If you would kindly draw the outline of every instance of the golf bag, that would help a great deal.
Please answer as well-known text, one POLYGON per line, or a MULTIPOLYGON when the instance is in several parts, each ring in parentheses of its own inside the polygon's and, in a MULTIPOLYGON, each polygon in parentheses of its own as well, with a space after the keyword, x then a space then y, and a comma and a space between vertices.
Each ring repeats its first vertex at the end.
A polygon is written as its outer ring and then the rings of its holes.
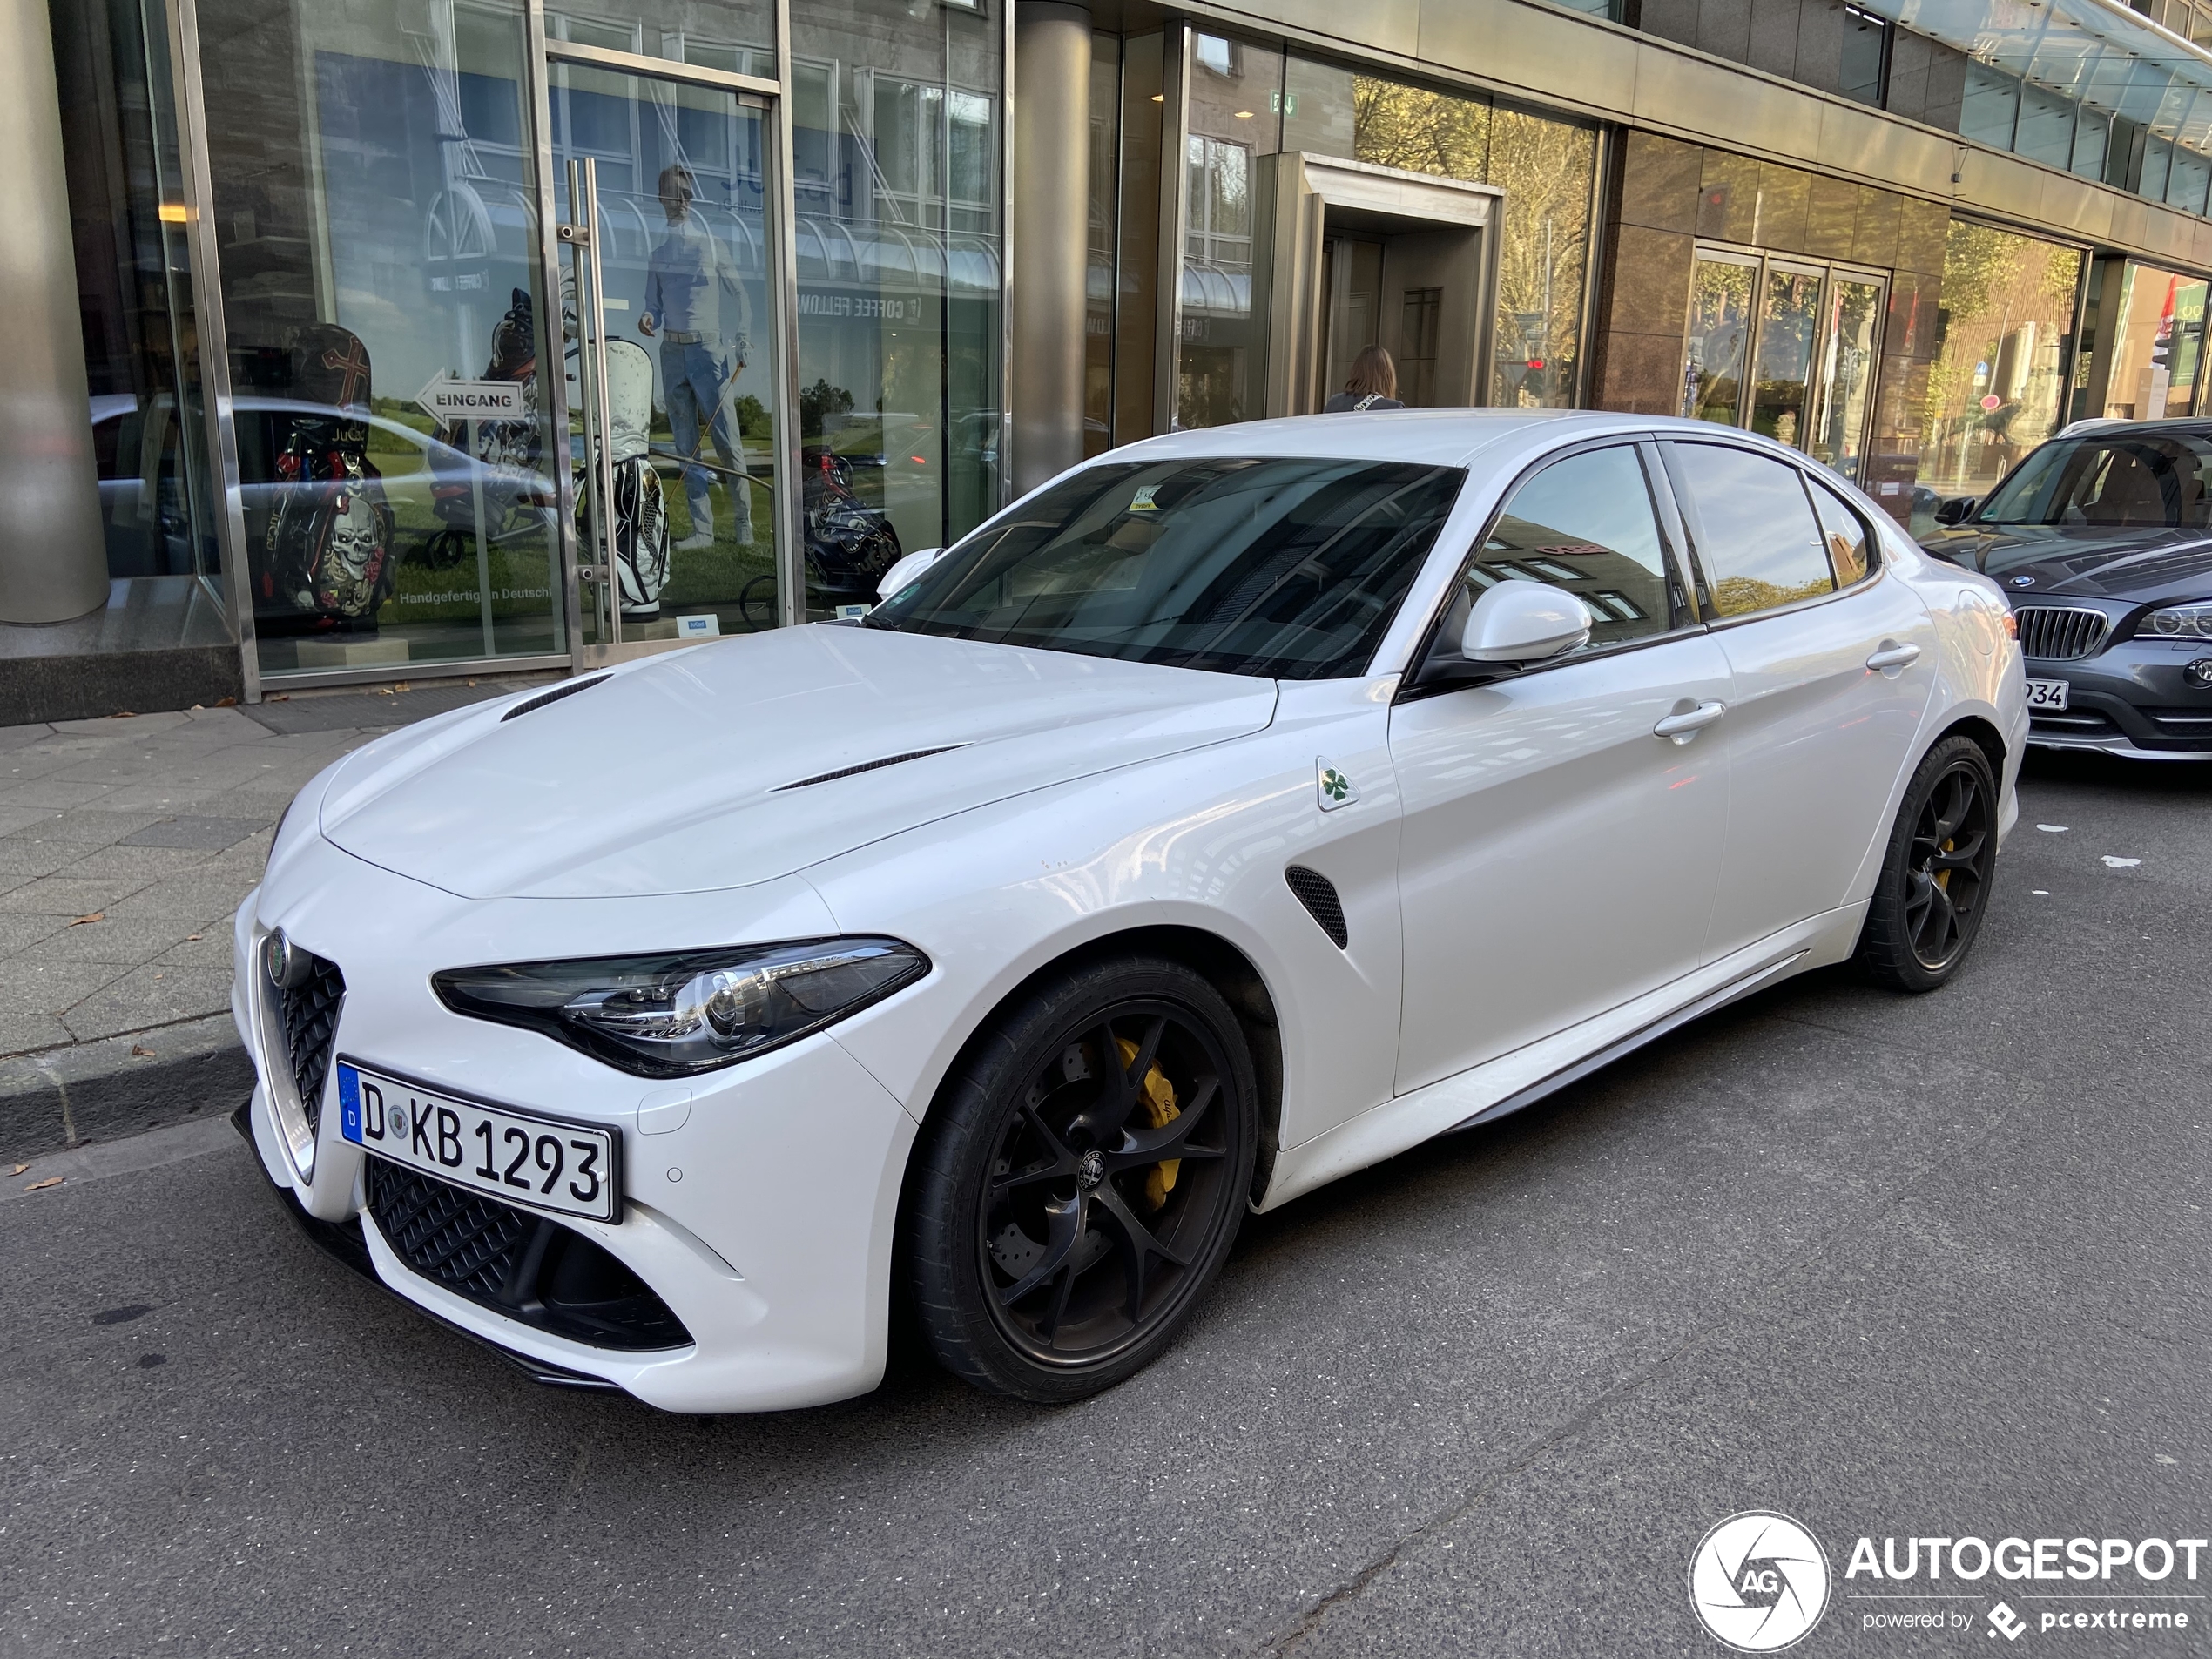
POLYGON ((658 616, 669 571, 668 518, 661 480, 648 457, 654 378, 651 360, 641 346, 625 339, 609 339, 604 346, 608 404, 605 424, 613 476, 613 517, 616 573, 621 613, 625 618, 645 619, 658 616))
POLYGON ((394 516, 385 499, 378 470, 367 455, 371 368, 365 346, 352 331, 334 324, 314 324, 300 329, 293 348, 295 385, 301 402, 317 407, 293 414, 274 465, 273 501, 264 535, 257 611, 280 631, 374 631, 378 613, 396 584, 398 559, 394 547, 394 516))
POLYGON ((902 555, 900 541, 887 516, 864 502, 853 488, 851 462, 826 448, 808 447, 802 451, 803 507, 806 558, 810 583, 819 604, 873 604, 877 582, 902 555))

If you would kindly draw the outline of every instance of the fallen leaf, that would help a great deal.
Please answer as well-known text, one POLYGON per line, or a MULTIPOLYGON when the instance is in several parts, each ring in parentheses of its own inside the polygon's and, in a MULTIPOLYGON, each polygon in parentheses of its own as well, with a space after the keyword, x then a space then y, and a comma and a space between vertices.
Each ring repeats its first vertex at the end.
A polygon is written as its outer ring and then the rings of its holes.
POLYGON ((201 934, 195 934, 186 936, 186 942, 199 941, 204 939, 205 935, 201 934))
POLYGON ((393 690, 389 687, 378 687, 376 691, 376 694, 388 697, 394 695, 393 690))
POLYGON ((111 718, 135 718, 135 711, 125 710, 125 711, 117 711, 111 718))
POLYGON ((228 708, 237 706, 238 699, 235 696, 226 696, 219 700, 214 706, 219 708, 228 708))
POLYGON ((270 697, 264 700, 270 702, 287 702, 292 699, 290 694, 282 694, 270 697))
POLYGON ((395 682, 393 691, 400 692, 404 692, 411 690, 411 683, 405 681, 395 682))
POLYGON ((196 703, 191 706, 189 711, 204 711, 204 705, 196 703))
POLYGON ((133 1057, 155 1057, 155 1051, 135 1043, 132 1047, 130 1052, 133 1057))
POLYGON ((68 926, 71 927, 78 926, 102 922, 105 919, 105 912, 96 912, 76 918, 68 926))
POLYGON ((62 1184, 65 1177, 57 1176, 43 1180, 37 1183, 30 1184, 22 1190, 25 1191, 33 1191, 47 1189, 62 1184))
POLYGON ((17 1163, 10 1172, 11 1177, 19 1176, 31 1167, 30 1163, 17 1163))

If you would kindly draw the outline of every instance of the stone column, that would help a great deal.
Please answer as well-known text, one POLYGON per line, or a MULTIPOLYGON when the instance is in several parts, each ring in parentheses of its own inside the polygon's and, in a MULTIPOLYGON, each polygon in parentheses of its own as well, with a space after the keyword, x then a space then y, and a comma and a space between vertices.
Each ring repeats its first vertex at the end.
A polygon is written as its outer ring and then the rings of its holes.
POLYGON ((1015 494, 1023 493, 1082 460, 1083 450, 1091 18, 1087 7, 1053 0, 1020 0, 1015 17, 1014 105, 1009 158, 1012 173, 1011 344, 1012 475, 1015 494))
POLYGON ((0 0, 0 622, 49 624, 84 615, 105 604, 108 580, 76 280, 49 0, 0 0))

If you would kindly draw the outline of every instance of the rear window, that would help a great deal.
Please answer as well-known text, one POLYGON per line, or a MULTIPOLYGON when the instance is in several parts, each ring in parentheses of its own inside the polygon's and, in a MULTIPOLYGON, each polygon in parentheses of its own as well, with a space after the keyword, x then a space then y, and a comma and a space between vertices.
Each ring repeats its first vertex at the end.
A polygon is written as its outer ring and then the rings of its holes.
POLYGON ((1465 482, 1461 470, 1408 463, 1295 457, 1206 457, 1094 465, 1060 480, 1009 518, 977 531, 867 617, 867 626, 1291 680, 1346 677, 1363 672, 1465 482))

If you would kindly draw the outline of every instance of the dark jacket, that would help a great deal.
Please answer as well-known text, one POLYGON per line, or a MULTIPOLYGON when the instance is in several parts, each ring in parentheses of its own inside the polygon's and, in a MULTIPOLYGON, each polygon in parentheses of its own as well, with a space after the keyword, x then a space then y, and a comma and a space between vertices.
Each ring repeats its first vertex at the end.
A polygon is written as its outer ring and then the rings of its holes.
MULTIPOLYGON (((1321 412, 1332 414, 1359 411, 1363 402, 1361 396, 1347 392, 1341 392, 1329 398, 1321 412)), ((1369 411, 1402 409, 1406 406, 1398 399, 1376 396, 1364 402, 1364 408, 1369 411)))

